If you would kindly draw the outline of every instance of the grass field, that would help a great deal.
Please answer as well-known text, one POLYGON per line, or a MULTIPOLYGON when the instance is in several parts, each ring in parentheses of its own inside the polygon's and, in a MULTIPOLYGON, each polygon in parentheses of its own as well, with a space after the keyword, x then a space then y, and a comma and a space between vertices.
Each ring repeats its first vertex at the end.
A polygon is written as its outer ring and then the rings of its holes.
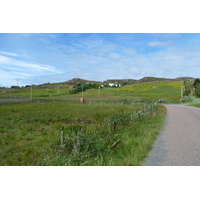
POLYGON ((23 97, 30 98, 30 94, 34 98, 40 98, 52 100, 78 101, 83 94, 86 101, 120 101, 124 99, 131 99, 135 100, 139 99, 154 100, 162 99, 173 100, 179 101, 181 97, 181 90, 182 82, 164 81, 158 82, 140 83, 124 86, 120 88, 113 88, 93 89, 89 89, 82 93, 73 94, 69 94, 69 86, 62 86, 58 87, 58 86, 46 88, 37 88, 33 86, 32 91, 30 87, 26 88, 14 89, 10 92, 10 89, 0 89, 0 97, 23 97))
POLYGON ((128 86, 120 88, 120 92, 125 94, 128 96, 133 96, 136 98, 140 98, 152 100, 161 99, 170 99, 179 100, 181 96, 181 90, 182 82, 176 82, 165 81, 161 82, 155 82, 143 83, 135 84, 128 86))
POLYGON ((108 166, 123 165, 140 165, 142 161, 147 155, 157 135, 160 131, 166 115, 166 111, 163 106, 154 103, 159 99, 180 102, 182 82, 163 81, 161 82, 139 83, 116 88, 91 89, 75 94, 69 94, 70 86, 57 86, 40 88, 36 87, 14 88, 12 90, 5 88, 0 88, 0 165, 95 165, 99 166, 104 165, 108 166), (85 99, 85 104, 81 104, 77 101, 83 96, 85 99), (64 139, 60 140, 62 132, 64 139))
POLYGON ((123 105, 97 105, 77 104, 55 103, 18 103, 16 104, 1 104, 0 107, 1 112, 0 117, 0 165, 79 165, 140 165, 141 161, 147 154, 156 136, 160 131, 165 115, 165 108, 158 106, 152 106, 151 104, 123 105), (65 139, 63 142, 64 148, 61 147, 60 135, 63 130, 65 139))

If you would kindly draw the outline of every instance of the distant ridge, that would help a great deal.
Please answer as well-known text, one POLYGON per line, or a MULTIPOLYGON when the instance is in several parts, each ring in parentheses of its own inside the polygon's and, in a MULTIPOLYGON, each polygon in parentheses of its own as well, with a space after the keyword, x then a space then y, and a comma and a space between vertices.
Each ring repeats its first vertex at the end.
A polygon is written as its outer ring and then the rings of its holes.
POLYGON ((149 82, 160 81, 172 81, 175 79, 163 78, 149 77, 145 77, 138 80, 139 83, 145 82, 149 82))
POLYGON ((78 78, 74 78, 70 80, 69 80, 63 83, 73 84, 77 84, 78 83, 82 84, 91 83, 103 83, 100 81, 87 80, 79 78, 78 78))
POLYGON ((134 79, 109 79, 105 81, 101 81, 87 80, 79 78, 74 78, 70 80, 64 82, 52 83, 46 83, 37 85, 37 87, 54 87, 56 85, 69 85, 73 86, 79 83, 80 84, 86 84, 91 83, 91 84, 95 83, 100 84, 116 83, 121 84, 125 83, 127 84, 142 83, 147 82, 164 81, 194 81, 195 78, 191 77, 181 77, 170 79, 171 78, 166 78, 148 77, 144 77, 138 80, 134 79))
POLYGON ((180 77, 171 79, 169 78, 165 78, 149 77, 144 77, 138 80, 134 79, 109 79, 103 82, 108 83, 108 82, 121 83, 139 83, 148 82, 163 81, 182 81, 187 80, 192 81, 196 78, 190 77, 180 77))
POLYGON ((173 80, 180 80, 182 81, 187 80, 192 81, 196 78, 190 77, 179 77, 173 80))
POLYGON ((109 79, 103 82, 106 83, 137 83, 138 81, 139 80, 131 79, 109 79))

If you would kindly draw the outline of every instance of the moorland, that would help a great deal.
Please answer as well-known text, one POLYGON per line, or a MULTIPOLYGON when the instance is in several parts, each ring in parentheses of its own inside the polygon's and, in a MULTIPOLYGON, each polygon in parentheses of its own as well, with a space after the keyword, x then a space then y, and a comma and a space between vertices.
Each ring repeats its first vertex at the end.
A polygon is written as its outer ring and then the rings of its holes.
POLYGON ((34 166, 124 166, 130 166, 141 165, 142 161, 148 154, 155 140, 161 129, 166 117, 166 110, 162 103, 188 103, 192 101, 194 89, 192 85, 194 81, 194 78, 187 77, 172 79, 146 77, 139 80, 128 79, 118 80, 108 80, 104 82, 92 81, 80 79, 74 79, 60 83, 47 83, 39 85, 27 85, 23 87, 15 86, 8 88, 0 87, 0 165, 9 166, 21 166, 25 165, 34 166), (80 102, 80 98, 84 98, 84 102, 80 102), (110 87, 109 83, 115 84, 110 87))

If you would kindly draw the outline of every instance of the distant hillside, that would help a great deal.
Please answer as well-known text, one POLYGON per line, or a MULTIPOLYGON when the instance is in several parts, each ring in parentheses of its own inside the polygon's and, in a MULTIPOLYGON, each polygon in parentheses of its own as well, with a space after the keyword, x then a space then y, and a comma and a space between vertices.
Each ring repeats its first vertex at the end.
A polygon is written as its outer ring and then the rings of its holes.
POLYGON ((120 84, 125 83, 137 83, 138 81, 134 79, 109 79, 103 82, 106 83, 122 83, 120 84))
POLYGON ((166 78, 162 78, 150 77, 145 77, 143 78, 138 80, 139 83, 148 82, 161 81, 172 81, 173 79, 166 78))
POLYGON ((101 83, 103 82, 97 81, 87 80, 78 78, 74 78, 65 82, 64 83, 71 85, 79 83, 81 84, 94 83, 101 83))
POLYGON ((191 77, 180 77, 173 79, 167 78, 163 78, 149 77, 145 77, 138 80, 134 79, 109 79, 103 82, 106 83, 130 83, 128 84, 137 83, 152 82, 159 81, 182 81, 187 80, 192 81, 195 79, 191 77))
POLYGON ((180 81, 186 81, 184 80, 190 81, 194 81, 195 78, 191 77, 179 77, 173 80, 180 81))
POLYGON ((79 83, 79 84, 94 83, 102 84, 102 82, 96 81, 92 81, 78 78, 74 78, 72 79, 64 82, 54 83, 46 83, 35 86, 37 85, 34 86, 37 87, 42 87, 40 88, 45 87, 54 87, 58 85, 61 86, 73 86, 79 83))
MULTIPOLYGON (((138 80, 134 79, 109 79, 105 81, 101 82, 102 81, 87 80, 79 78, 74 78, 70 80, 64 82, 54 83, 46 83, 38 85, 34 85, 34 87, 40 87, 38 88, 49 87, 54 87, 59 85, 60 86, 67 86, 72 87, 78 83, 81 84, 85 84, 89 83, 94 84, 94 83, 101 84, 115 83, 122 84, 126 84, 143 83, 147 82, 164 81, 189 81, 193 82, 195 78, 191 77, 180 77, 172 79, 168 78, 163 78, 149 77, 145 77, 138 80)), ((28 85, 24 87, 29 87, 32 85, 28 85)))
POLYGON ((149 77, 145 77, 143 78, 138 80, 139 83, 146 82, 162 81, 181 81, 188 80, 192 81, 195 79, 191 77, 180 77, 172 79, 168 78, 163 78, 149 77))

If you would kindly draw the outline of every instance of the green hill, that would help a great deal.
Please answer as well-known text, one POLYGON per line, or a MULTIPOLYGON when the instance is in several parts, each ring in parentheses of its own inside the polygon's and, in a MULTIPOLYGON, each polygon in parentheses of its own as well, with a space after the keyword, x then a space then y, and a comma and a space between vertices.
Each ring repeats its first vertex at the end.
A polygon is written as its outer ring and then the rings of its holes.
MULTIPOLYGON (((43 85, 42 87, 37 86, 18 88, 1 88, 0 93, 0 97, 14 98, 15 97, 29 98, 31 97, 37 99, 37 98, 41 99, 55 100, 72 101, 76 101, 80 99, 83 95, 86 101, 120 101, 124 99, 133 99, 131 100, 140 99, 154 100, 163 99, 176 100, 180 100, 181 96, 181 88, 184 82, 174 81, 154 81, 156 82, 137 83, 126 85, 122 87, 118 88, 106 88, 106 87, 99 89, 86 89, 83 93, 81 92, 74 94, 70 94, 69 90, 74 86, 70 85, 66 85, 60 86, 59 84, 55 85, 51 85, 51 87, 48 85, 43 85)), ((86 85, 83 87, 87 87, 86 85)))
POLYGON ((168 81, 161 81, 159 82, 140 83, 139 83, 131 85, 125 86, 119 89, 122 94, 126 94, 128 96, 132 96, 136 98, 148 99, 152 100, 159 99, 170 99, 179 100, 181 97, 181 88, 183 83, 182 82, 168 81))

